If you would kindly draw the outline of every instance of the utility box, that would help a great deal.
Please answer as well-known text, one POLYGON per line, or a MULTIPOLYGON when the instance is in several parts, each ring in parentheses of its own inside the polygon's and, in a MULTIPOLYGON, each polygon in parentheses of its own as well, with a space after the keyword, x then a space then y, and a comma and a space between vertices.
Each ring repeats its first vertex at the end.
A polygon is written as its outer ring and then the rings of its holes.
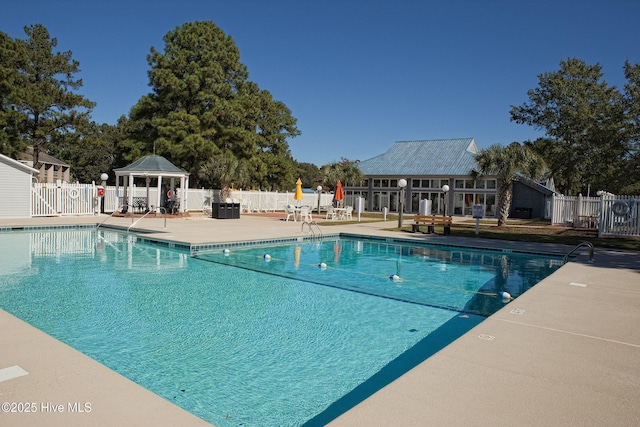
POLYGON ((221 219, 240 219, 240 203, 217 203, 213 202, 212 205, 212 218, 221 219))

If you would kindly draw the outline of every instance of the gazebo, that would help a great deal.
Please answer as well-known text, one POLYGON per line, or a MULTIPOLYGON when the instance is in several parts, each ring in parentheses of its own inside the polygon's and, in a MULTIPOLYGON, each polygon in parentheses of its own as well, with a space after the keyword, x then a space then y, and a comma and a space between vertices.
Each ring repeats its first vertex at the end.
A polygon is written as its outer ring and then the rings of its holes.
POLYGON ((155 154, 145 156, 125 167, 114 170, 116 178, 116 194, 120 195, 119 188, 121 180, 124 188, 123 196, 118 198, 118 203, 124 211, 140 209, 146 212, 152 209, 159 213, 161 206, 174 213, 184 213, 187 209, 186 203, 187 197, 189 173, 175 166, 164 157, 155 154), (146 187, 146 197, 135 197, 134 190, 135 178, 144 179, 146 187), (150 200, 150 183, 153 178, 157 178, 157 195, 156 200, 150 200), (163 179, 169 179, 169 187, 163 187, 163 179), (176 191, 176 179, 180 179, 179 191, 176 191))

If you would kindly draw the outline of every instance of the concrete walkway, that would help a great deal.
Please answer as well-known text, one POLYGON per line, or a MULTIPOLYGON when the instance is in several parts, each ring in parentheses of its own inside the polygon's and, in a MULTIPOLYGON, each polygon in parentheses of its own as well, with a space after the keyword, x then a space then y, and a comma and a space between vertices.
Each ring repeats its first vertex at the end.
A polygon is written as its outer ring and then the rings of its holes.
MULTIPOLYGON (((640 255, 635 252, 596 250, 595 261, 589 264, 586 251, 459 339, 332 422, 332 426, 529 425, 543 426, 592 425, 640 426, 640 255)), ((26 426, 127 425, 208 425, 203 421, 5 312, 0 310, 0 402, 34 403, 32 412, 0 412, 0 425, 26 426), (29 374, 21 376, 13 366, 18 366, 29 374)), ((198 217, 167 220, 166 229, 162 218, 146 218, 139 224, 146 229, 145 237, 193 244, 301 236, 301 224, 258 215, 244 215, 238 220, 220 220, 198 217)), ((564 254, 571 249, 560 245, 543 245, 384 231, 395 226, 392 221, 321 227, 325 234, 345 232, 434 241, 483 247, 498 247, 564 254)), ((21 220, 0 219, 0 228, 61 224, 95 224, 104 220, 105 216, 52 218, 21 220)), ((133 221, 129 218, 110 218, 107 224, 129 227, 133 221)))

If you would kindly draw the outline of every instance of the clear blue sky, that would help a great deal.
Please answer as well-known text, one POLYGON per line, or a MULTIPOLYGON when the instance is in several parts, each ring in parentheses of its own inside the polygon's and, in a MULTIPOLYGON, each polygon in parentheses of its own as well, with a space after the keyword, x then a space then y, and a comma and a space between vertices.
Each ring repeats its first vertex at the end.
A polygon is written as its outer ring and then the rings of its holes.
POLYGON ((510 122, 509 107, 527 102, 527 90, 537 87, 539 74, 558 70, 560 61, 573 56, 603 67, 605 81, 622 89, 624 82, 623 68, 625 60, 640 64, 640 0, 539 0, 531 1, 433 0, 186 0, 70 1, 2 0, 0 7, 0 30, 15 38, 25 38, 24 25, 43 24, 58 41, 59 51, 70 51, 79 62, 84 86, 79 92, 97 104, 92 116, 96 122, 113 124, 149 91, 147 54, 152 46, 163 51, 163 35, 186 22, 210 20, 235 40, 252 80, 290 108, 303 135, 288 141, 295 160, 321 165, 344 158, 361 161, 385 152, 394 141, 407 140, 474 137, 479 147, 537 138, 541 134, 531 127, 510 122))

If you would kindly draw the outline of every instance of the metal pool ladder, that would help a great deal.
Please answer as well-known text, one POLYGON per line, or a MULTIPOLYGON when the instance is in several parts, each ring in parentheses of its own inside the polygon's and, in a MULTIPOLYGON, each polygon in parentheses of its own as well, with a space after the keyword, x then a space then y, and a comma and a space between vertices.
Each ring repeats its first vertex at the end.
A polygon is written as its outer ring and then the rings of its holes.
POLYGON ((319 226, 316 221, 303 221, 301 231, 303 233, 305 224, 307 224, 309 228, 309 232, 311 233, 313 238, 317 237, 321 239, 323 238, 323 235, 321 230, 319 226), (313 224, 316 228, 318 232, 319 236, 316 236, 316 234, 312 226, 313 224))
POLYGON ((570 256, 576 251, 582 247, 588 247, 589 249, 589 259, 590 263, 593 259, 594 255, 594 247, 592 243, 587 241, 584 241, 580 243, 568 253, 563 257, 563 264, 564 264, 569 261, 568 260, 569 256, 570 256))

